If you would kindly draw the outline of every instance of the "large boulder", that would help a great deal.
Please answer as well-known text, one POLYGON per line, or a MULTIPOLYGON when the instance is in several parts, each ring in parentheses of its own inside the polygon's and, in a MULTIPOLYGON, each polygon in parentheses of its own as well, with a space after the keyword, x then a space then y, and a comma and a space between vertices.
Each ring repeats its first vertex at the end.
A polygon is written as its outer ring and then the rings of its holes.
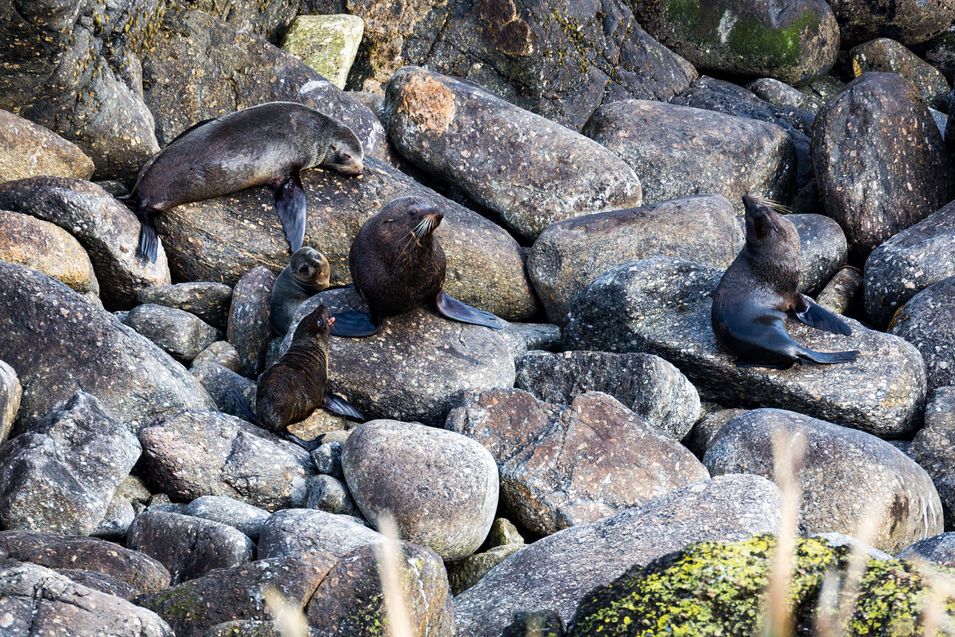
POLYGON ((682 440, 700 416, 700 401, 697 391, 685 376, 671 364, 658 356, 643 354, 578 351, 556 353, 531 351, 517 359, 516 387, 530 392, 546 403, 571 404, 577 396, 587 392, 602 392, 610 395, 631 409, 634 413, 660 432, 676 440, 682 440))
MULTIPOLYGON (((845 235, 838 223, 826 216, 817 214, 792 214, 786 216, 796 228, 799 236, 801 268, 799 282, 799 290, 806 293, 812 293, 822 288, 845 263, 847 258, 847 244, 845 235)), ((697 258, 692 259, 700 262, 697 258)))
POLYGON ((930 390, 939 387, 955 385, 955 275, 934 284, 912 297, 895 316, 890 327, 890 332, 905 339, 917 348, 925 361, 928 386, 930 390))
POLYGON ((734 418, 723 427, 707 449, 703 462, 713 475, 733 473, 754 473, 772 479, 774 470, 774 441, 778 436, 804 438, 806 451, 800 462, 797 480, 801 493, 800 526, 806 533, 828 533, 857 534, 867 516, 879 520, 869 541, 876 547, 894 554, 913 542, 943 531, 942 506, 937 492, 927 472, 894 446, 869 434, 792 412, 775 409, 756 409, 734 418))
POLYGON ((744 235, 735 215, 733 204, 721 196, 708 195, 680 199, 629 209, 598 213, 551 224, 538 236, 528 256, 527 271, 551 322, 562 323, 573 298, 595 279, 613 266, 654 256, 670 256, 691 259, 719 268, 728 267, 743 246, 744 235))
POLYGON ((898 73, 915 84, 927 105, 935 109, 943 111, 948 111, 948 93, 950 89, 948 82, 942 72, 923 60, 897 41, 887 38, 879 38, 853 48, 850 53, 853 70, 856 76, 872 71, 898 73))
POLYGON ((652 101, 622 100, 602 107, 596 111, 582 132, 618 155, 639 175, 645 203, 655 203, 685 196, 716 193, 725 196, 740 210, 742 194, 755 193, 776 200, 785 200, 792 191, 795 165, 795 153, 789 137, 784 130, 772 124, 700 109, 652 101))
POLYGON ((141 259, 135 254, 141 225, 130 210, 97 185, 81 180, 50 177, 37 177, 0 184, 0 209, 27 214, 61 227, 76 238, 88 254, 101 289, 100 296, 108 309, 127 309, 136 304, 138 291, 146 287, 170 283, 170 274, 164 251, 160 246, 155 264, 141 259))
POLYGON ((226 23, 237 31, 254 33, 274 42, 292 23, 302 3, 297 0, 272 0, 263 3, 258 0, 230 0, 226 5, 216 0, 188 0, 188 4, 226 23))
POLYGON ((205 409, 214 407, 210 397, 186 370, 155 345, 123 325, 111 314, 91 305, 67 287, 31 270, 0 262, 0 348, 6 361, 16 370, 24 390, 18 419, 24 428, 36 422, 80 389, 95 396, 105 411, 132 429, 137 429, 168 413, 190 408, 205 409))
POLYGON ((176 359, 185 363, 193 360, 200 352, 213 343, 221 339, 221 333, 193 314, 183 310, 155 304, 144 304, 135 307, 124 316, 123 323, 155 343, 176 359))
POLYGON ((392 515, 402 539, 430 548, 447 560, 459 559, 474 553, 483 542, 493 522, 498 503, 498 472, 494 457, 477 442, 457 433, 413 423, 378 420, 362 424, 352 431, 344 445, 342 456, 342 469, 353 499, 365 518, 377 527, 383 515, 392 515))
POLYGON ((7 529, 15 528, 83 535, 89 535, 104 518, 118 485, 128 474, 140 456, 141 448, 135 435, 122 424, 105 413, 95 398, 80 391, 65 404, 49 414, 45 420, 0 447, 0 524, 7 529))
POLYGON ((886 5, 867 0, 830 0, 830 4, 839 24, 844 46, 866 41, 879 36, 891 37, 906 45, 924 42, 943 32, 955 19, 955 2, 944 0, 928 3, 917 0, 897 0, 888 11, 886 5))
MULTIPOLYGON (((514 360, 505 342, 497 332, 488 328, 451 321, 437 315, 430 306, 385 319, 383 329, 372 337, 357 339, 330 337, 328 354, 329 389, 344 396, 368 418, 390 418, 440 425, 460 394, 468 390, 512 386, 514 381, 514 360)), ((297 323, 320 304, 325 304, 333 314, 348 309, 367 310, 357 293, 350 289, 325 291, 305 301, 297 310, 283 345, 288 348, 297 323)))
POLYGON ((616 267, 600 277, 577 298, 562 335, 567 348, 619 352, 645 352, 661 356, 682 370, 706 399, 733 406, 771 406, 796 411, 886 437, 898 437, 916 430, 926 391, 924 362, 916 349, 898 337, 870 330, 848 318, 853 336, 835 335, 790 321, 786 326, 793 339, 817 351, 859 350, 861 354, 854 363, 827 366, 797 365, 784 371, 754 367, 737 367, 734 358, 718 346, 711 325, 711 295, 723 272, 690 261, 656 258, 616 267))
POLYGON ((219 495, 231 497, 268 510, 301 505, 305 497, 305 480, 315 471, 308 454, 301 448, 237 418, 216 412, 185 411, 140 431, 146 476, 150 482, 169 494, 188 501, 204 495, 219 495))
POLYGON ((22 396, 22 388, 15 370, 8 364, 0 359, 0 444, 4 441, 12 428, 19 409, 22 396))
POLYGON ((408 67, 396 73, 388 84, 384 106, 390 139, 400 153, 418 166, 463 190, 470 198, 501 216, 510 229, 525 239, 532 239, 551 223, 584 214, 638 205, 642 202, 640 180, 622 160, 598 144, 558 124, 509 103, 469 83, 417 67, 408 67))
POLYGON ((227 340, 236 348, 241 364, 240 372, 246 376, 254 378, 264 369, 266 352, 272 333, 270 318, 270 301, 272 289, 276 279, 276 275, 264 266, 258 266, 242 276, 234 287, 227 325, 227 340))
POLYGON ((925 425, 913 439, 909 452, 912 458, 930 474, 941 497, 945 518, 946 529, 955 529, 955 387, 938 388, 931 394, 925 412, 925 425))
POLYGON ((342 557, 356 548, 369 544, 377 544, 384 541, 384 537, 375 531, 365 526, 356 518, 345 515, 338 515, 323 511, 308 509, 285 509, 275 513, 267 519, 262 527, 257 547, 258 559, 266 559, 317 552, 329 552, 342 557))
MULTIPOLYGON (((373 159, 366 159, 364 174, 357 179, 318 169, 302 173, 308 208, 305 243, 329 258, 332 287, 351 283, 348 261, 350 246, 363 224, 391 199, 411 195, 423 197, 440 207, 446 216, 436 233, 448 258, 447 290, 458 298, 513 321, 529 318, 535 313, 536 303, 525 273, 521 248, 503 228, 421 185, 399 171, 373 159)), ((263 187, 192 204, 178 206, 157 219, 157 228, 170 257, 171 268, 178 281, 219 281, 232 285, 249 270, 262 264, 277 274, 287 265, 290 255, 270 190, 263 187)))
POLYGON ((632 5, 639 21, 653 36, 701 69, 753 77, 769 76, 791 83, 798 83, 827 72, 834 65, 839 47, 839 28, 832 11, 824 0, 801 0, 779 7, 770 1, 746 2, 731 0, 680 2, 676 0, 632 0, 632 5))
POLYGON ((865 263, 863 292, 866 312, 870 319, 880 326, 888 324, 892 317, 910 298, 931 285, 949 277, 955 276, 955 252, 951 248, 955 243, 955 202, 951 202, 922 221, 896 234, 882 244, 871 253, 865 263))
POLYGON ((774 532, 778 523, 780 498, 777 488, 763 477, 736 475, 722 477, 690 486, 602 521, 570 528, 533 543, 496 566, 481 580, 455 599, 455 619, 457 634, 473 637, 498 637, 519 610, 555 609, 564 621, 570 621, 585 594, 596 586, 608 584, 635 564, 645 564, 697 541, 740 541, 755 534, 774 532))
POLYGON ((813 161, 820 194, 828 215, 837 220, 846 232, 851 257, 862 259, 886 239, 923 219, 955 197, 955 170, 943 144, 942 137, 918 91, 911 82, 894 73, 867 73, 851 83, 819 112, 813 132, 813 161))
POLYGON ((0 110, 0 182, 45 175, 72 178, 89 179, 93 172, 93 162, 76 146, 46 128, 4 110, 0 110))
POLYGON ((589 392, 576 397, 568 407, 541 402, 525 391, 510 389, 471 394, 449 416, 445 427, 474 439, 490 451, 500 470, 502 503, 520 524, 537 534, 547 535, 574 525, 597 521, 627 508, 638 506, 695 482, 708 480, 709 473, 686 448, 653 428, 611 396, 597 392, 589 392))

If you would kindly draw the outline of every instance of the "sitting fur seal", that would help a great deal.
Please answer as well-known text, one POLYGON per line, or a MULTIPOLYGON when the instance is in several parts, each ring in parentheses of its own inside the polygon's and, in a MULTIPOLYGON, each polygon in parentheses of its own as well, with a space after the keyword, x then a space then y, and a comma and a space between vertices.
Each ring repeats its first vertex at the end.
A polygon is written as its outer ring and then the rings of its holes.
POLYGON ((298 323, 289 350, 259 377, 256 392, 256 408, 255 419, 257 424, 277 434, 283 435, 307 448, 315 447, 287 432, 287 426, 305 419, 318 407, 324 407, 335 414, 362 420, 362 415, 352 406, 342 399, 326 392, 328 376, 328 337, 336 319, 330 316, 326 306, 320 305, 298 323))
POLYGON ((295 312, 301 303, 311 296, 329 287, 330 267, 328 260, 320 252, 306 245, 294 253, 290 261, 277 278, 273 286, 270 299, 270 322, 276 333, 283 336, 287 333, 295 312))
POLYGON ((383 317, 400 314, 428 303, 434 303, 439 314, 454 320, 499 329, 504 327, 501 319, 488 312, 474 308, 452 297, 442 290, 446 272, 446 257, 434 233, 444 217, 434 204, 419 197, 410 196, 392 200, 362 226, 350 249, 349 264, 354 285, 369 306, 370 315, 354 311, 339 313, 332 334, 337 336, 358 337, 370 336, 381 329, 383 317))
POLYGON ((363 152, 360 141, 348 127, 302 104, 273 101, 217 118, 199 122, 182 133, 143 166, 132 191, 124 200, 135 212, 141 223, 138 255, 156 262, 158 240, 153 223, 154 216, 178 205, 233 193, 250 187, 266 185, 272 187, 278 215, 293 252, 301 247, 305 232, 306 200, 299 176, 301 170, 314 167, 328 168, 347 175, 359 175, 363 169, 363 152))
POLYGON ((843 320, 817 304, 797 290, 800 271, 799 237, 794 225, 772 208, 769 202, 748 195, 743 197, 746 213, 746 244, 724 274, 713 296, 711 322, 719 344, 739 358, 738 365, 771 367, 785 369, 800 361, 827 364, 851 362, 857 358, 859 351, 822 353, 811 350, 795 342, 785 330, 785 317, 790 313, 807 325, 837 334, 850 335, 852 330, 843 320))

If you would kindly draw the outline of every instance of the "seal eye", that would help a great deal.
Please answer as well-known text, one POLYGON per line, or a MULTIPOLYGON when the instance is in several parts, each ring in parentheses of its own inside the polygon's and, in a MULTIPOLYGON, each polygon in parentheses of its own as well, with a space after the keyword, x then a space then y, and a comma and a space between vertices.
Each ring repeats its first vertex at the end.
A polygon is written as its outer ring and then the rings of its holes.
POLYGON ((396 220, 393 218, 388 218, 390 219, 385 219, 383 223, 392 223, 396 220))

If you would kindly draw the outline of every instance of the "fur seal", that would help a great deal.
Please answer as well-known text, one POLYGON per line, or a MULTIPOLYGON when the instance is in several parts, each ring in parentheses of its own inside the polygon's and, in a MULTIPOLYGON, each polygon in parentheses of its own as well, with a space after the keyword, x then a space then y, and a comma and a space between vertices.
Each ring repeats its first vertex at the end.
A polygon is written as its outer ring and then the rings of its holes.
POLYGON ((786 331, 785 319, 788 312, 807 325, 837 334, 850 335, 852 329, 841 319, 797 290, 800 270, 799 237, 794 225, 774 210, 770 202, 747 195, 742 198, 745 205, 746 244, 723 275, 714 293, 711 316, 712 327, 720 345, 738 357, 740 366, 758 366, 785 369, 800 361, 824 364, 852 362, 857 358, 859 351, 829 352, 815 352, 795 342, 786 331))
POLYGON ((457 321, 485 326, 494 329, 503 329, 503 322, 493 314, 472 307, 452 297, 442 290, 446 272, 446 256, 434 233, 444 216, 434 204, 420 197, 410 196, 392 200, 362 226, 350 249, 349 264, 354 285, 369 306, 370 315, 352 310, 337 315, 332 335, 352 337, 370 336, 381 329, 383 317, 400 314, 425 304, 434 303, 439 314, 457 321))
POLYGON ((228 194, 255 186, 269 185, 273 191, 276 209, 293 252, 301 247, 305 231, 306 199, 299 175, 300 170, 321 166, 348 175, 359 175, 363 169, 363 150, 357 136, 346 126, 315 110, 301 104, 288 102, 270 102, 197 123, 183 132, 143 166, 132 191, 124 200, 134 211, 141 223, 138 254, 155 262, 158 240, 153 223, 154 217, 178 205, 228 194))
POLYGON ((330 267, 328 260, 319 252, 313 248, 306 246, 296 251, 292 256, 289 263, 278 276, 272 289, 270 300, 270 322, 276 333, 283 336, 287 333, 296 310, 302 302, 311 296, 329 287, 330 267))
POLYGON ((325 305, 321 305, 300 321, 294 333, 292 342, 287 352, 259 377, 256 392, 256 405, 255 420, 261 426, 277 434, 282 435, 307 448, 315 447, 287 432, 288 425, 305 419, 317 408, 322 406, 336 414, 362 420, 362 415, 352 406, 342 399, 326 392, 328 377, 328 338, 335 321, 325 305))

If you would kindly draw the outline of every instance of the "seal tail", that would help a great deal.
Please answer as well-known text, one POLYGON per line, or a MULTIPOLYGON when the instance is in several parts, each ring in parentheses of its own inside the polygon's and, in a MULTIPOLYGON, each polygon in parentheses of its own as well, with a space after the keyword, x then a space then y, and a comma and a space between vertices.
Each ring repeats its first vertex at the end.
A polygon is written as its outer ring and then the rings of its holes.
POLYGON ((799 353, 800 358, 819 364, 834 364, 847 363, 855 361, 859 355, 859 351, 855 350, 838 352, 818 352, 804 348, 799 353))

